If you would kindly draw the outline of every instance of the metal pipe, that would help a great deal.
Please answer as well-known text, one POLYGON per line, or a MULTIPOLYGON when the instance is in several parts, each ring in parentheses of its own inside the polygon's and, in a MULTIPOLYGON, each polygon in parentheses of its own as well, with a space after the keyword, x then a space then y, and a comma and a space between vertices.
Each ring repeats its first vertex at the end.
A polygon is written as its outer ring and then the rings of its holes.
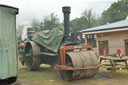
POLYGON ((67 6, 66 6, 62 8, 62 12, 64 13, 64 36, 65 40, 68 40, 69 34, 69 24, 70 14, 69 16, 71 8, 67 6))

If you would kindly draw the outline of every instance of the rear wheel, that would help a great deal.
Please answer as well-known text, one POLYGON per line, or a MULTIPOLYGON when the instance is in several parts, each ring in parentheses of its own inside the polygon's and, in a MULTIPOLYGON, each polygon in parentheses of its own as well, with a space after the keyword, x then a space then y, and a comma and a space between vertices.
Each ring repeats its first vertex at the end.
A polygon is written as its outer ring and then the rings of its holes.
POLYGON ((31 41, 29 42, 27 42, 25 46, 25 56, 24 61, 29 71, 30 70, 38 70, 40 65, 40 56, 38 56, 40 52, 40 49, 37 44, 31 41))

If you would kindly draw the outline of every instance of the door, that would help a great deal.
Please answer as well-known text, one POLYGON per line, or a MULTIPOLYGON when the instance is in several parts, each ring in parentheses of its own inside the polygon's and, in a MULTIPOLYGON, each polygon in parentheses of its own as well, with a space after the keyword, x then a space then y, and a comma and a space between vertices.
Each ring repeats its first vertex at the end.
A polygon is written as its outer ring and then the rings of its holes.
POLYGON ((128 40, 125 40, 125 51, 127 57, 128 55, 128 40))
POLYGON ((99 55, 104 55, 104 52, 107 56, 109 54, 109 50, 108 41, 99 41, 99 55))

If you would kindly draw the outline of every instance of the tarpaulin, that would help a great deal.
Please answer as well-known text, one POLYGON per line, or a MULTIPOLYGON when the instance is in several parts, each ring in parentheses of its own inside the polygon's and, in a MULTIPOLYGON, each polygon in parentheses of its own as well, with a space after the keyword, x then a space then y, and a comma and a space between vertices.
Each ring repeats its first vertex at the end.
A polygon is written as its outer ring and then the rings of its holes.
POLYGON ((35 34, 32 38, 32 40, 46 48, 53 52, 57 53, 62 40, 64 35, 64 27, 61 25, 57 26, 59 27, 53 28, 54 29, 47 31, 49 30, 45 31, 39 32, 35 34))

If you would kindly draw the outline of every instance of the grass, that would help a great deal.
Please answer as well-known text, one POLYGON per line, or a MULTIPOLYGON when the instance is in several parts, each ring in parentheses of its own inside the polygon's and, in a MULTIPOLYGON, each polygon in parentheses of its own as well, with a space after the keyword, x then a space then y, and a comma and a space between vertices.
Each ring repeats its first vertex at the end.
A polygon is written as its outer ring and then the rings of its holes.
POLYGON ((128 85, 127 82, 128 84, 128 71, 126 70, 120 70, 114 73, 112 77, 109 77, 109 72, 111 71, 107 71, 105 68, 101 68, 100 67, 99 72, 95 77, 85 79, 70 81, 66 81, 62 80, 58 72, 59 71, 57 71, 53 69, 48 65, 41 65, 41 69, 38 71, 33 72, 27 71, 26 67, 21 65, 20 63, 19 66, 19 77, 18 81, 22 83, 27 83, 22 85, 121 85, 119 84, 124 85, 128 85))

